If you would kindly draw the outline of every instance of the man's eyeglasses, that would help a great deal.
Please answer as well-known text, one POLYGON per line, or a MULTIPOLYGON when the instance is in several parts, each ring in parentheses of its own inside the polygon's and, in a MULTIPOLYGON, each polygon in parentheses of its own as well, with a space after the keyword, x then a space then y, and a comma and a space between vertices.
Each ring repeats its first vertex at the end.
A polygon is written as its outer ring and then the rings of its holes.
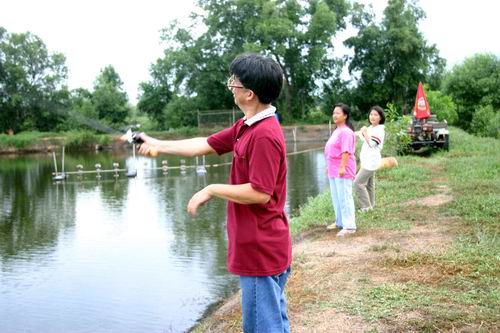
POLYGON ((229 78, 228 77, 227 84, 227 88, 231 91, 236 88, 245 88, 244 86, 240 85, 235 85, 233 84, 235 79, 234 75, 229 78))

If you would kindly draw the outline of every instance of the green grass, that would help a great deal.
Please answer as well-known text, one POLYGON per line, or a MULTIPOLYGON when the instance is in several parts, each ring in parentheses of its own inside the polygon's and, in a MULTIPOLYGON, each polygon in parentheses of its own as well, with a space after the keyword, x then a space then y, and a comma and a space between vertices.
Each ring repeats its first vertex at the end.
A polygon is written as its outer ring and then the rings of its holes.
POLYGON ((459 292, 450 288, 442 287, 435 288, 430 286, 409 282, 411 283, 385 283, 372 287, 361 287, 356 294, 342 298, 334 305, 352 315, 358 315, 371 322, 389 318, 397 320, 412 312, 418 312, 420 316, 409 317, 407 324, 413 331, 432 332, 439 330, 449 330, 455 327, 467 326, 475 322, 480 326, 482 322, 486 332, 493 318, 497 315, 495 309, 491 307, 492 303, 481 303, 480 301, 491 298, 498 298, 498 292, 496 296, 480 290, 471 290, 464 292, 459 292))
POLYGON ((42 139, 47 138, 53 138, 61 135, 59 133, 45 132, 21 132, 17 134, 10 136, 6 134, 0 134, 0 149, 5 148, 13 148, 22 149, 27 148, 31 146, 35 143, 42 139))
MULTIPOLYGON (((331 305, 351 314, 359 315, 369 321, 399 321, 413 330, 427 332, 468 328, 473 331, 485 332, 494 331, 500 327, 500 254, 499 224, 500 220, 500 140, 476 137, 458 129, 451 128, 451 152, 437 152, 425 157, 417 156, 398 157, 400 168, 384 170, 377 173, 377 208, 371 212, 356 215, 358 227, 363 230, 377 229, 402 230, 411 228, 417 220, 421 224, 429 207, 420 206, 410 208, 400 203, 435 193, 435 185, 447 185, 451 190, 453 201, 438 208, 432 208, 432 213, 439 215, 442 220, 449 218, 458 221, 457 236, 448 250, 438 254, 416 252, 404 255, 398 253, 398 248, 388 243, 372 247, 372 251, 396 253, 397 258, 387 259, 383 264, 388 272, 409 269, 422 272, 433 271, 441 275, 434 281, 422 282, 410 275, 410 281, 376 284, 367 279, 352 295, 339 295, 337 303, 331 305), (418 316, 404 316, 415 311, 419 312, 418 316)), ((300 215, 291 219, 292 232, 298 233, 312 226, 326 224, 334 220, 328 190, 319 196, 310 200, 300 211, 300 215)))
POLYGON ((338 306, 349 314, 362 316, 365 320, 372 321, 391 316, 395 310, 409 310, 416 306, 420 308, 431 303, 430 298, 422 294, 418 285, 414 284, 389 283, 385 283, 375 287, 362 287, 357 294, 339 301, 338 306))
POLYGON ((390 243, 385 243, 381 245, 375 245, 371 247, 370 248, 371 251, 378 252, 392 251, 396 252, 400 252, 400 247, 398 244, 390 243))
POLYGON ((326 226, 334 221, 334 216, 331 199, 329 191, 325 191, 317 197, 309 198, 306 204, 299 208, 297 216, 292 218, 290 222, 290 226, 292 235, 296 235, 315 226, 326 226))
MULTIPOLYGON (((383 170, 377 173, 376 187, 378 196, 376 197, 377 209, 367 214, 357 214, 356 218, 357 226, 364 229, 381 228, 391 230, 408 230, 411 225, 407 219, 406 208, 397 206, 397 204, 432 194, 436 191, 431 183, 433 163, 428 163, 421 162, 419 157, 411 156, 398 157, 399 168, 383 170)), ((309 199, 307 203, 298 209, 298 215, 291 219, 291 233, 295 235, 312 227, 328 225, 334 221, 334 216, 329 189, 317 196, 309 199)))
POLYGON ((14 148, 23 151, 35 150, 43 140, 47 140, 54 144, 60 144, 64 145, 70 149, 76 150, 87 149, 94 149, 96 144, 102 145, 106 145, 111 142, 111 138, 109 135, 101 134, 95 134, 94 132, 85 130, 73 130, 75 131, 61 132, 21 132, 15 135, 11 136, 4 134, 0 134, 0 149, 5 149, 14 148))

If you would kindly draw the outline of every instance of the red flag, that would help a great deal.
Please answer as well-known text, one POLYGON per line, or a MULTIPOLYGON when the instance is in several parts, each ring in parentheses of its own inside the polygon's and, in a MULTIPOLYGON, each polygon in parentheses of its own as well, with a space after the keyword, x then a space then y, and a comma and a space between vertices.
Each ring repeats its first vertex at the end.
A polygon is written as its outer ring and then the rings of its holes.
POLYGON ((421 82, 419 82, 416 98, 416 100, 414 112, 414 117, 417 119, 425 119, 429 118, 431 114, 429 105, 424 92, 423 86, 421 82))

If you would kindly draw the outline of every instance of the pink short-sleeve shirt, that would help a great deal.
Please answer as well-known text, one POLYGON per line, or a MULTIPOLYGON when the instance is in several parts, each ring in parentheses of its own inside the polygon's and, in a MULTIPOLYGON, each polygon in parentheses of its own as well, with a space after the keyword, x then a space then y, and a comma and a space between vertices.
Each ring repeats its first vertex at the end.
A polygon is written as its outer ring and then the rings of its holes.
POLYGON ((355 148, 356 138, 355 134, 348 126, 344 125, 335 129, 325 146, 325 151, 324 151, 327 164, 329 178, 337 178, 354 179, 356 174, 356 169, 355 148), (342 154, 345 152, 349 153, 349 157, 346 166, 346 172, 343 177, 339 177, 339 170, 342 154))

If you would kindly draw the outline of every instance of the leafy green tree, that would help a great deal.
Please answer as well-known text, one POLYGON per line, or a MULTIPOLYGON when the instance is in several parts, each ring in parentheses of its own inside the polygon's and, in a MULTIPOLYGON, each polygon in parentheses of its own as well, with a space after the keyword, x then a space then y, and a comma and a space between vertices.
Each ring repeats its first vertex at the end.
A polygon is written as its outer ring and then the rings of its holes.
POLYGON ((154 65, 152 71, 153 81, 162 82, 163 91, 167 91, 193 99, 198 109, 209 109, 232 108, 233 101, 225 86, 228 74, 228 65, 236 55, 246 52, 257 52, 273 58, 281 65, 284 71, 284 91, 278 104, 285 117, 301 118, 314 103, 323 83, 328 82, 332 79, 333 70, 339 65, 332 55, 333 51, 332 40, 338 30, 345 27, 344 17, 348 14, 348 3, 344 0, 314 0, 305 2, 294 0, 198 0, 198 6, 204 10, 203 14, 194 15, 193 26, 205 25, 206 31, 197 36, 188 28, 179 27, 175 24, 164 30, 162 38, 166 45, 165 56, 154 65))
POLYGON ((457 106, 458 120, 458 125, 467 130, 475 131, 471 124, 474 117, 474 111, 483 106, 491 105, 492 110, 500 111, 500 57, 492 54, 477 54, 469 58, 465 59, 463 63, 454 66, 451 72, 446 75, 443 84, 443 89, 446 94, 450 95, 457 106))
POLYGON ((406 113, 412 107, 419 81, 431 83, 433 87, 438 86, 445 64, 445 60, 439 57, 437 48, 433 45, 429 46, 418 28, 418 22, 426 15, 412 0, 389 0, 381 24, 376 24, 373 12, 358 4, 353 7, 352 23, 359 31, 357 35, 346 40, 345 45, 354 50, 354 55, 350 60, 349 71, 357 80, 357 86, 354 91, 353 103, 363 110, 367 110, 372 104, 385 105, 390 102, 394 103, 406 113))
POLYGON ((12 129, 16 132, 23 130, 50 130, 63 120, 58 114, 52 111, 58 105, 66 103, 69 95, 64 84, 67 74, 67 70, 65 66, 65 57, 59 53, 50 54, 42 40, 31 33, 9 34, 4 28, 0 28, 0 131, 2 132, 8 129, 12 129))
POLYGON ((435 90, 430 90, 429 86, 426 84, 424 88, 431 112, 433 114, 435 114, 440 121, 446 120, 449 125, 456 124, 458 120, 458 116, 456 110, 456 106, 451 96, 445 95, 440 91, 435 90))
POLYGON ((123 89, 123 83, 113 66, 109 65, 103 69, 97 78, 94 84, 94 91, 92 95, 92 103, 99 120, 103 120, 110 125, 121 125, 125 124, 125 120, 130 110, 128 103, 128 98, 126 93, 123 89))
POLYGON ((169 74, 171 70, 170 66, 166 66, 167 62, 159 59, 156 63, 151 66, 151 72, 152 80, 149 82, 144 82, 140 83, 140 98, 137 105, 138 110, 147 114, 156 122, 159 124, 165 124, 164 113, 164 109, 171 100, 173 95, 173 84, 169 80, 169 74))
POLYGON ((193 127, 197 125, 197 121, 196 104, 194 100, 183 96, 175 96, 169 104, 165 108, 163 111, 163 119, 164 123, 158 125, 163 128, 176 128, 186 126, 193 127))
POLYGON ((5 43, 6 36, 7 32, 3 27, 0 27, 0 47, 0 63, 0 106, 2 107, 0 115, 0 130, 5 129, 2 123, 5 116, 4 114, 6 111, 4 108, 7 103, 8 99, 7 88, 7 74, 5 70, 5 54, 3 50, 5 43))
POLYGON ((96 128, 93 123, 98 124, 98 116, 94 106, 92 103, 92 93, 86 89, 82 88, 73 89, 69 94, 69 101, 67 106, 59 112, 60 116, 64 117, 65 121, 59 124, 57 128, 58 131, 64 131, 73 130, 82 126, 85 126, 89 129, 95 130, 96 128))
POLYGON ((77 88, 71 92, 71 99, 72 111, 83 115, 90 118, 98 119, 98 115, 96 110, 92 103, 92 93, 88 90, 84 88, 77 88))
MULTIPOLYGON (((354 96, 354 89, 350 85, 350 81, 347 81, 341 78, 341 73, 340 68, 333 76, 332 80, 324 85, 322 96, 320 97, 319 102, 322 112, 330 118, 332 114, 334 105, 340 102, 348 104, 353 104, 354 96)), ((358 109, 354 108, 352 110, 352 115, 354 119, 360 119, 366 117, 366 111, 362 112, 358 109)))

